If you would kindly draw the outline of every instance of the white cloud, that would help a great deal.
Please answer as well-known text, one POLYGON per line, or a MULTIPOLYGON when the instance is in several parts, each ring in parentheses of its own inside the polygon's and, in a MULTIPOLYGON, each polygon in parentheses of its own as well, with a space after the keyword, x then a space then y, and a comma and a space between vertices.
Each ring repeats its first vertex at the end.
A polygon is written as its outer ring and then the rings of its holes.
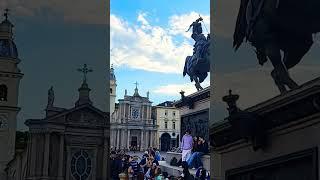
MULTIPOLYGON (((192 54, 193 40, 191 42, 189 37, 182 36, 182 40, 178 42, 176 41, 176 37, 181 35, 176 31, 173 30, 179 25, 168 24, 169 28, 151 25, 147 17, 147 13, 138 13, 137 22, 130 23, 111 13, 110 22, 111 20, 111 62, 115 67, 120 66, 125 66, 130 68, 163 73, 181 73, 185 62, 185 57, 192 54), (177 32, 176 34, 172 33, 177 32)), ((169 22, 172 22, 172 19, 183 19, 176 15, 169 18, 169 22)), ((187 23, 190 24, 195 19, 192 19, 187 23)), ((181 17, 185 17, 187 15, 181 15, 181 17)), ((190 14, 196 14, 194 11, 190 14)))
MULTIPOLYGON (((185 93, 185 95, 188 95, 193 93, 196 92, 196 89, 194 85, 194 82, 190 83, 182 84, 170 84, 162 86, 157 87, 155 90, 153 90, 154 93, 166 95, 173 95, 171 96, 179 95, 179 91, 180 93, 182 89, 185 93)), ((208 78, 200 85, 204 88, 209 86, 210 84, 210 79, 208 78)))
POLYGON ((139 13, 138 16, 137 21, 142 23, 144 25, 149 25, 148 21, 145 19, 145 16, 147 16, 147 13, 139 13))

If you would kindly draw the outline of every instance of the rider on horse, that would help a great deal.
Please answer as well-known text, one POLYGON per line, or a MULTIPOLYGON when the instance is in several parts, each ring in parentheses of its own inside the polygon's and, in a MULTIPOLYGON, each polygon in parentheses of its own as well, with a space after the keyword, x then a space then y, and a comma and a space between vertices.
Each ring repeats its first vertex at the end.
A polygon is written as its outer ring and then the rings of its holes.
POLYGON ((207 71, 208 66, 207 59, 208 48, 210 40, 210 36, 208 33, 207 39, 202 32, 202 27, 200 21, 204 20, 200 17, 190 25, 188 30, 186 31, 188 32, 192 26, 193 32, 191 36, 195 41, 195 42, 193 50, 193 55, 186 58, 184 70, 183 75, 185 76, 187 73, 190 77, 191 82, 194 80, 196 84, 196 88, 199 90, 203 88, 200 85, 201 81, 202 83, 207 76, 208 69, 207 71))

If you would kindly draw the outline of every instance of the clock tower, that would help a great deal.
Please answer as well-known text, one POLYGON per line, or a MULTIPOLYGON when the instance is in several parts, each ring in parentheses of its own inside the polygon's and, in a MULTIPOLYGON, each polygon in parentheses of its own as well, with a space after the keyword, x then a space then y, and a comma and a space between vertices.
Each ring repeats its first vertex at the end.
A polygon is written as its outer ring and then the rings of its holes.
POLYGON ((15 43, 13 37, 13 24, 9 21, 8 16, 8 9, 5 10, 4 16, 4 20, 0 24, 0 147, 0 179, 4 179, 3 178, 4 169, 9 161, 13 159, 15 152, 15 140, 17 121, 17 115, 20 109, 18 106, 19 82, 23 75, 18 67, 20 61, 15 43))

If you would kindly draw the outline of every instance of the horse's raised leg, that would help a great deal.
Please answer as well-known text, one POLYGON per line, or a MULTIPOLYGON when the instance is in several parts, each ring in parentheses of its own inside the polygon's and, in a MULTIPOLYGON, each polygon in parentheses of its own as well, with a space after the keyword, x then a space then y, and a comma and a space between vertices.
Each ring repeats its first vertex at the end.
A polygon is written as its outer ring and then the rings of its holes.
POLYGON ((287 91, 285 87, 285 77, 288 77, 289 75, 287 70, 285 66, 282 61, 281 56, 280 49, 275 43, 271 44, 271 43, 266 46, 266 54, 269 58, 271 62, 273 65, 274 69, 271 74, 272 77, 279 90, 282 94, 286 92, 287 91))
POLYGON ((195 76, 192 77, 195 82, 195 87, 196 87, 198 91, 203 89, 200 84, 198 78, 195 76))
POLYGON ((285 85, 280 82, 277 74, 275 70, 272 70, 271 75, 274 80, 275 83, 279 90, 281 94, 283 94, 287 91, 285 87, 285 85))

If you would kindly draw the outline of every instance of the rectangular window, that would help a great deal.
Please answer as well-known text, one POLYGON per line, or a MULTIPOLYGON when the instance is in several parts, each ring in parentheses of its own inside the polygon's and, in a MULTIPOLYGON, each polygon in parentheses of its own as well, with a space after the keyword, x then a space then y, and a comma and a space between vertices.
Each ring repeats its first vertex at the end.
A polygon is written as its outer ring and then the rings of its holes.
POLYGON ((165 116, 169 115, 168 114, 168 110, 165 110, 165 116))
POLYGON ((168 122, 165 122, 165 128, 166 130, 168 126, 168 122))
POLYGON ((174 121, 172 127, 173 125, 173 129, 175 129, 175 123, 174 121))
POLYGON ((177 115, 176 114, 174 110, 173 112, 173 116, 177 115))

